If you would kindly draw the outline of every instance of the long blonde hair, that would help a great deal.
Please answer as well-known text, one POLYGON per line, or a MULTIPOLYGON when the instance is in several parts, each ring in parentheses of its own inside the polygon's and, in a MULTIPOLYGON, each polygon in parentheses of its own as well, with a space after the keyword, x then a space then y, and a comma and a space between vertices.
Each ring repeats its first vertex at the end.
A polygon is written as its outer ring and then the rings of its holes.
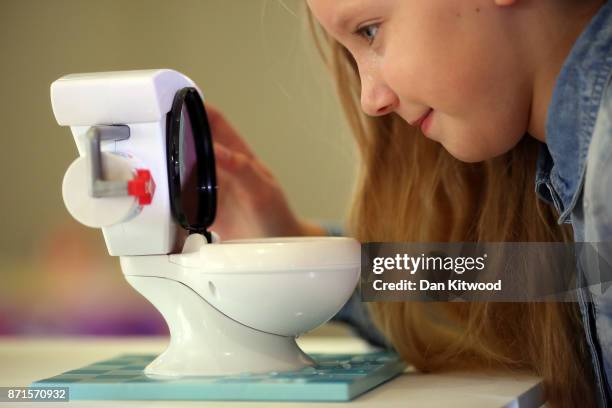
MULTIPOLYGON (((360 171, 349 217, 348 232, 360 241, 435 242, 491 242, 512 241, 569 242, 573 240, 571 226, 557 226, 554 210, 536 197, 534 181, 538 144, 533 138, 525 137, 514 149, 503 156, 480 163, 468 164, 455 159, 438 144, 428 139, 395 114, 369 118, 360 109, 360 80, 354 60, 345 48, 326 34, 308 13, 308 20, 318 48, 335 78, 341 103, 355 138, 360 156, 360 171)), ((530 370, 543 377, 546 396, 552 406, 594 406, 595 390, 577 305, 572 303, 458 303, 378 302, 369 304, 376 323, 402 357, 422 372, 461 367, 499 367, 530 370)))

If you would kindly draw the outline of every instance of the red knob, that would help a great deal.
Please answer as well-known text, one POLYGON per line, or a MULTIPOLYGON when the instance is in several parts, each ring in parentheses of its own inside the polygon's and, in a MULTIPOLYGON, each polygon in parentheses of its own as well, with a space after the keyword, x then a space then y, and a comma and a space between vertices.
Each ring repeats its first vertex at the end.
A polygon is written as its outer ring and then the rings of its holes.
POLYGON ((136 169, 136 174, 132 180, 128 181, 128 194, 137 197, 140 205, 148 205, 151 203, 155 188, 155 184, 152 178, 149 170, 145 169, 136 169))

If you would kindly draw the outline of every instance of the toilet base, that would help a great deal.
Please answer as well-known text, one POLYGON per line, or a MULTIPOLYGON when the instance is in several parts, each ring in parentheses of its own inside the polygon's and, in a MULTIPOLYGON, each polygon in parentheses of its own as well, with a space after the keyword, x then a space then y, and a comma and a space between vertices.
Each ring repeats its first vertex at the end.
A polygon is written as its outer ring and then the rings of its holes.
POLYGON ((153 376, 209 376, 232 375, 243 373, 252 373, 277 372, 298 370, 315 363, 298 346, 294 337, 285 337, 260 331, 244 325, 219 312, 189 287, 175 280, 158 277, 125 275, 126 280, 159 310, 167 322, 170 332, 170 342, 168 348, 145 368, 145 374, 153 376))

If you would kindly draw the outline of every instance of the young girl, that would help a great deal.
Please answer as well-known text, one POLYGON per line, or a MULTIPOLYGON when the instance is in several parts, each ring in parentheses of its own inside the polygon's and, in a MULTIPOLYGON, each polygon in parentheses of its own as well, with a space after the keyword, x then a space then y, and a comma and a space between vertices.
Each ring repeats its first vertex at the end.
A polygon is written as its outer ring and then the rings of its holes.
MULTIPOLYGON (((608 165, 612 149, 612 5, 598 0, 309 0, 312 29, 337 82, 338 91, 360 150, 361 171, 348 226, 351 235, 362 241, 434 242, 469 241, 612 241, 612 167, 608 165)), ((485 367, 528 368, 544 378, 546 396, 551 406, 605 406, 611 403, 612 361, 612 293, 583 291, 578 303, 452 303, 382 302, 369 305, 374 319, 390 343, 407 361, 423 371, 460 367, 485 367)), ((275 178, 217 111, 209 112, 216 142, 221 202, 219 216, 213 228, 225 238, 250 236, 325 234, 325 229, 294 216, 275 178)))

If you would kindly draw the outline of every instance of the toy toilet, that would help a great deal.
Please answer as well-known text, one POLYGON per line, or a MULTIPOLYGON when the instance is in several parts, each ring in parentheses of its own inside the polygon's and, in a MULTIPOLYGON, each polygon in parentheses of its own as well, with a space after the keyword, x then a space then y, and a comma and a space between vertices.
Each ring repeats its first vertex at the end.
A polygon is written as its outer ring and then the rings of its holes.
POLYGON ((167 322, 171 336, 168 348, 145 368, 145 373, 152 376, 202 376, 296 370, 314 363, 296 344, 296 337, 328 321, 350 297, 358 281, 360 265, 360 246, 354 239, 339 237, 287 237, 223 241, 208 229, 215 217, 217 188, 211 134, 199 89, 189 78, 173 70, 146 70, 67 75, 51 84, 52 104, 57 123, 70 127, 80 156, 66 170, 62 187, 64 202, 71 215, 85 225, 102 229, 109 254, 120 257, 121 268, 127 281, 159 310, 167 322))

